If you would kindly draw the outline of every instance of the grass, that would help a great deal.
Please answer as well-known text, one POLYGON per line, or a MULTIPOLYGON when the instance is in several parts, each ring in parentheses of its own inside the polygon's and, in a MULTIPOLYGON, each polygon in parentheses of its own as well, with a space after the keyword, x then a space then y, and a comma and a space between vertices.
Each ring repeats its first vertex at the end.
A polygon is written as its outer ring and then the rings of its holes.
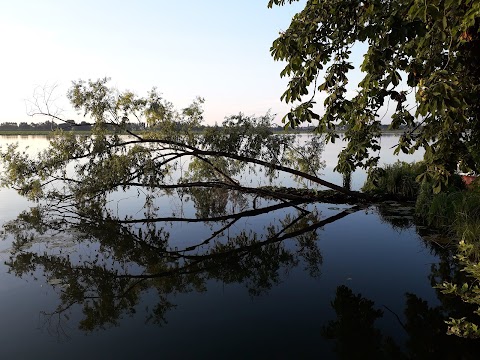
POLYGON ((425 166, 421 163, 409 163, 397 161, 395 164, 386 165, 382 168, 369 172, 367 180, 363 186, 361 191, 372 194, 378 193, 383 195, 387 194, 402 200, 414 200, 417 196, 420 186, 416 181, 417 176, 425 171, 425 166))
POLYGON ((448 191, 433 195, 430 184, 426 183, 421 186, 416 203, 416 214, 419 219, 429 226, 447 231, 458 238, 471 243, 475 242, 480 244, 480 186, 475 185, 469 190, 462 190, 452 186, 448 191))
POLYGON ((470 190, 466 190, 460 177, 455 175, 451 178, 450 185, 442 192, 438 194, 433 194, 431 183, 426 182, 419 184, 416 180, 417 176, 426 171, 424 163, 407 163, 398 161, 398 162, 370 172, 362 190, 367 193, 389 195, 399 200, 416 200, 415 215, 418 221, 428 226, 439 230, 465 242, 477 244, 480 250, 480 180, 473 184, 470 190))

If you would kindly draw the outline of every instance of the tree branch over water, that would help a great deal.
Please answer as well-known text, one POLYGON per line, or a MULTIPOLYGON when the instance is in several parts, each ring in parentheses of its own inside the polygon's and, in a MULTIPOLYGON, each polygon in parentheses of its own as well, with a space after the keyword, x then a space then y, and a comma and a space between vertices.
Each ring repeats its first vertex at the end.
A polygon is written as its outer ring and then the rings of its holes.
MULTIPOLYGON (((160 323, 173 304, 168 298, 178 293, 203 290, 209 280, 244 283, 252 296, 266 292, 294 267, 303 264, 312 276, 319 276, 322 258, 318 243, 318 229, 361 209, 355 206, 324 219, 313 203, 320 198, 317 186, 325 186, 335 190, 351 202, 363 199, 362 195, 319 178, 317 174, 326 166, 321 158, 323 139, 318 135, 302 138, 287 134, 271 134, 272 115, 251 117, 240 114, 226 118, 221 128, 209 128, 199 133, 198 128, 203 118, 202 99, 196 99, 188 108, 177 110, 154 89, 145 97, 139 97, 130 92, 121 93, 107 86, 107 78, 96 81, 75 81, 68 95, 74 108, 95 121, 91 136, 79 136, 71 132, 60 131, 50 138, 49 146, 36 156, 28 155, 13 144, 2 151, 1 158, 5 171, 0 177, 2 184, 37 202, 36 206, 5 225, 5 236, 14 239, 10 258, 7 264, 16 276, 28 277, 32 271, 42 269, 48 282, 58 290, 62 305, 51 315, 56 315, 80 305, 85 316, 79 327, 89 331, 107 325, 114 325, 138 303, 142 293, 149 289, 157 291, 159 300, 152 317, 160 323), (290 192, 269 185, 281 184, 281 175, 300 181, 296 191, 290 192), (190 237, 179 241, 175 235, 179 225, 191 228, 190 237), (144 120, 145 130, 134 134, 129 130, 132 121, 144 120), (58 241, 62 244, 59 248, 52 245, 58 241)), ((58 115, 49 113, 48 108, 34 112, 59 120, 58 115)))
MULTIPOLYGON (((363 195, 317 177, 317 172, 325 166, 321 158, 324 142, 314 135, 301 144, 297 136, 285 134, 272 134, 270 129, 272 118, 270 114, 260 117, 250 117, 240 114, 227 118, 221 128, 209 128, 200 133, 196 130, 203 119, 202 99, 196 99, 188 108, 177 110, 154 89, 145 98, 139 97, 130 92, 121 93, 107 85, 107 78, 96 81, 75 81, 68 95, 74 108, 95 121, 91 137, 77 136, 73 133, 59 131, 50 141, 50 146, 35 158, 20 152, 16 146, 10 146, 0 154, 5 171, 1 178, 2 184, 16 189, 22 194, 36 200, 59 196, 58 186, 48 187, 52 180, 64 181, 62 193, 78 200, 104 196, 108 193, 127 189, 133 186, 150 191, 162 189, 166 190, 189 183, 193 186, 200 181, 209 182, 228 183, 242 191, 247 189, 239 178, 247 171, 253 176, 260 176, 267 184, 282 173, 361 199, 363 195), (133 134, 129 129, 130 119, 143 119, 146 131, 133 134), (188 162, 188 170, 177 174, 188 162), (169 178, 174 181, 170 185, 166 182, 169 178)), ((32 114, 42 115, 59 120, 59 115, 50 113, 48 104, 35 102, 39 109, 32 114)))

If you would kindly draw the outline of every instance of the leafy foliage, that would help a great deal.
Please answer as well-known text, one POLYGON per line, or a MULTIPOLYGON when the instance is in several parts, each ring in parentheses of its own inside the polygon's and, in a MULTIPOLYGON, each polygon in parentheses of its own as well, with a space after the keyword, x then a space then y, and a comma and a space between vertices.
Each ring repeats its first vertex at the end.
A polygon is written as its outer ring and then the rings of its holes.
POLYGON ((448 330, 449 334, 453 334, 461 337, 472 338, 480 338, 480 331, 478 323, 478 316, 480 316, 480 288, 478 284, 478 279, 480 279, 480 262, 478 242, 478 237, 477 242, 473 243, 462 240, 459 245, 459 253, 456 257, 463 267, 463 271, 468 275, 469 281, 465 282, 460 285, 450 282, 443 282, 437 286, 445 294, 453 294, 461 298, 465 302, 476 306, 474 313, 476 315, 474 320, 466 317, 458 318, 451 317, 447 323, 449 326, 448 330))
MULTIPOLYGON (((11 145, 0 154, 5 170, 0 179, 3 185, 15 188, 22 194, 34 200, 46 199, 59 201, 74 200, 78 203, 96 201, 105 202, 109 194, 134 188, 148 192, 154 196, 177 189, 195 187, 228 187, 246 190, 245 181, 241 179, 241 173, 247 169, 256 174, 266 174, 271 181, 280 172, 286 172, 298 177, 351 194, 351 192, 321 179, 318 172, 325 166, 321 158, 322 143, 317 136, 310 137, 305 143, 300 143, 297 136, 285 134, 273 135, 270 129, 273 116, 269 114, 259 117, 250 117, 240 113, 226 119, 221 127, 211 127, 199 133, 198 128, 203 120, 203 99, 197 98, 186 108, 177 110, 153 88, 146 97, 140 97, 129 91, 121 92, 108 86, 108 78, 95 81, 76 81, 67 94, 74 108, 93 119, 92 136, 78 136, 71 132, 59 131, 50 140, 50 146, 35 157, 20 152, 15 145, 11 145), (147 127, 145 131, 135 133, 130 130, 132 123, 139 123, 147 127)), ((48 108, 35 112, 59 120, 58 116, 48 113, 48 108)))
MULTIPOLYGON (((478 65, 480 61, 480 0, 368 0, 334 0, 328 1, 308 0, 304 9, 293 17, 290 27, 275 40, 271 48, 273 59, 287 61, 281 76, 290 78, 289 84, 281 99, 288 103, 296 104, 284 118, 284 122, 293 127, 303 122, 315 122, 319 132, 327 132, 327 138, 333 142, 338 136, 335 126, 346 127, 345 137, 348 142, 346 148, 340 153, 337 168, 341 173, 349 173, 356 167, 368 168, 377 165, 378 160, 380 115, 391 102, 395 107, 391 124, 392 129, 406 129, 399 141, 396 152, 410 153, 422 147, 425 151, 426 176, 433 178, 435 188, 446 181, 458 164, 475 172, 480 169, 478 158, 478 139, 480 135, 480 71, 478 65), (361 67, 364 77, 358 84, 357 94, 352 97, 348 96, 349 71, 354 68, 351 59, 352 47, 357 44, 366 49, 361 67), (323 115, 315 112, 314 105, 316 92, 326 92, 323 115), (312 97, 303 100, 312 91, 312 97), (324 70, 324 79, 319 78, 324 70)), ((268 6, 284 5, 286 0, 270 0, 268 6)))

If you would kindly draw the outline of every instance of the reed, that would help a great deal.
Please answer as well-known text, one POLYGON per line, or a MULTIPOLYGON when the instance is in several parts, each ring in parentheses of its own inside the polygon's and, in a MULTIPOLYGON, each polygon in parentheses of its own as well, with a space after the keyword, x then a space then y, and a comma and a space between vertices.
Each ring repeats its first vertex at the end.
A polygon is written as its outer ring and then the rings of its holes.
POLYGON ((425 171, 425 166, 422 162, 416 163, 409 163, 398 161, 393 164, 386 165, 382 168, 373 170, 369 172, 367 179, 361 190, 366 193, 388 195, 404 200, 414 200, 419 192, 420 184, 416 182, 416 177, 425 171))

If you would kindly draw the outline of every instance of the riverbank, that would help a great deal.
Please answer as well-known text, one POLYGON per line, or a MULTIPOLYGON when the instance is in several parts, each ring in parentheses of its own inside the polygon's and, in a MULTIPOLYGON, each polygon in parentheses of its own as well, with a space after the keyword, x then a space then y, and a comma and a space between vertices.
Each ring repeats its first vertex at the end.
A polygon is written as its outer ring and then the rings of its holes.
POLYGON ((408 199, 415 202, 415 210, 414 215, 416 226, 424 226, 440 233, 452 244, 456 244, 456 253, 454 257, 464 276, 463 280, 453 279, 439 283, 435 287, 448 296, 455 295, 464 302, 474 306, 473 313, 468 316, 458 317, 452 317, 447 322, 448 326, 448 334, 466 338, 480 338, 479 316, 480 308, 480 260, 480 180, 475 177, 467 181, 459 175, 453 175, 449 182, 441 192, 434 194, 432 184, 424 180, 420 185, 416 180, 426 169, 421 162, 409 164, 402 162, 397 162, 386 166, 375 174, 370 174, 362 190, 371 194, 389 194, 400 199, 408 199))

